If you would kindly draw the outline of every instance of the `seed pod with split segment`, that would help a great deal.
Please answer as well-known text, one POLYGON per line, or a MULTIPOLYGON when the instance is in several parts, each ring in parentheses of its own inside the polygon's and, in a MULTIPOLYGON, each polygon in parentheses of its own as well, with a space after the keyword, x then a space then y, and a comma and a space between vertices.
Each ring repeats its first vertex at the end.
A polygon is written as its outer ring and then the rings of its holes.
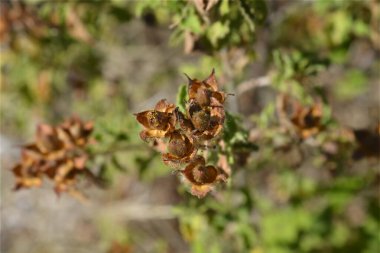
POLYGON ((181 164, 189 162, 196 153, 196 148, 194 147, 192 139, 178 131, 175 131, 167 135, 169 136, 169 141, 167 145, 168 153, 162 155, 162 158, 165 164, 175 168, 181 165, 181 164))
POLYGON ((203 156, 196 156, 185 168, 181 173, 186 181, 190 183, 191 187, 191 194, 192 194, 200 198, 202 198, 207 195, 208 192, 210 192, 215 184, 223 179, 219 169, 211 165, 206 166, 206 162, 203 156))
POLYGON ((195 101, 201 106, 215 106, 217 102, 217 104, 224 104, 226 97, 226 93, 218 90, 218 86, 215 77, 215 71, 213 70, 209 77, 202 81, 196 79, 192 79, 186 75, 189 81, 188 87, 189 101, 195 101))
POLYGON ((175 108, 175 104, 169 104, 166 99, 161 99, 156 105, 154 110, 149 110, 145 111, 135 114, 137 121, 145 127, 145 129, 139 133, 142 140, 146 141, 150 138, 163 138, 169 132, 174 131, 175 125, 175 118, 173 114, 175 108))
POLYGON ((293 123, 297 130, 297 131, 302 138, 305 139, 320 132, 322 128, 321 122, 322 114, 322 104, 318 103, 308 107, 303 107, 297 102, 294 107, 294 112, 291 118, 291 122, 293 123))
POLYGON ((192 123, 196 131, 202 132, 208 129, 210 124, 211 117, 211 113, 209 108, 201 107, 197 102, 193 101, 189 103, 187 108, 187 112, 192 123))
POLYGON ((216 137, 222 132, 225 115, 223 107, 202 107, 194 101, 193 101, 188 104, 187 110, 189 117, 191 121, 194 126, 193 137, 198 140, 209 140, 216 137))

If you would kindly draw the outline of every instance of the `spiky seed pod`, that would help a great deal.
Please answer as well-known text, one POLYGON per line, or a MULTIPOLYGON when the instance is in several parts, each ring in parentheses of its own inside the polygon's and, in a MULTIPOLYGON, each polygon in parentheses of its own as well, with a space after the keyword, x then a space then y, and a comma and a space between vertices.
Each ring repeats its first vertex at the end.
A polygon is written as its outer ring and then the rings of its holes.
POLYGON ((196 79, 192 79, 186 75, 189 82, 188 87, 189 101, 195 101, 202 106, 215 106, 214 100, 220 104, 224 104, 226 97, 226 93, 218 90, 218 85, 216 81, 215 75, 215 71, 213 70, 209 77, 202 81, 196 79))

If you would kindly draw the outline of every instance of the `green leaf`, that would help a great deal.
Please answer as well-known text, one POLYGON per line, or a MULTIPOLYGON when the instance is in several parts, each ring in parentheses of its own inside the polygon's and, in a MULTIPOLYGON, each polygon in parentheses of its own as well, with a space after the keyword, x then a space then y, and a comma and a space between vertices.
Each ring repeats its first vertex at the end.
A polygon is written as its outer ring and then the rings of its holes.
POLYGON ((238 130, 238 124, 235 117, 233 117, 230 113, 226 112, 226 116, 224 132, 224 140, 228 143, 231 141, 235 134, 238 130))
POLYGON ((218 21, 216 22, 210 26, 207 32, 208 37, 213 45, 216 46, 217 46, 218 40, 219 40, 225 37, 229 32, 229 28, 228 23, 223 24, 222 22, 218 21))
POLYGON ((367 77, 362 71, 354 69, 352 70, 347 72, 343 79, 337 83, 335 90, 336 95, 341 99, 350 99, 362 93, 366 90, 367 84, 367 77))
POLYGON ((267 14, 267 8, 266 4, 264 0, 240 0, 240 4, 242 13, 243 15, 250 24, 251 27, 254 23, 261 23, 266 20, 267 14))
POLYGON ((229 7, 229 2, 228 0, 226 1, 222 1, 220 5, 220 14, 223 16, 229 13, 230 8, 229 7))
POLYGON ((331 33, 331 37, 332 41, 336 44, 340 44, 344 42, 343 41, 347 39, 350 32, 351 32, 352 26, 352 17, 347 13, 343 11, 337 11, 332 17, 331 22, 333 29, 331 33))
POLYGON ((186 109, 186 102, 188 99, 187 89, 187 85, 184 84, 179 87, 177 95, 177 104, 180 110, 184 113, 185 113, 186 109))
POLYGON ((290 243, 295 241, 297 237, 297 216, 295 212, 291 209, 285 209, 283 210, 277 210, 273 212, 267 214, 263 217, 262 226, 261 225, 262 230, 262 234, 264 242, 268 245, 274 245, 280 243, 290 243))
POLYGON ((364 22, 360 20, 353 22, 353 26, 352 28, 354 33, 358 35, 359 36, 368 36, 370 33, 370 29, 368 25, 364 22))
POLYGON ((200 34, 203 32, 200 20, 197 15, 196 13, 191 12, 186 19, 183 20, 182 24, 183 28, 187 29, 192 32, 196 34, 200 34))

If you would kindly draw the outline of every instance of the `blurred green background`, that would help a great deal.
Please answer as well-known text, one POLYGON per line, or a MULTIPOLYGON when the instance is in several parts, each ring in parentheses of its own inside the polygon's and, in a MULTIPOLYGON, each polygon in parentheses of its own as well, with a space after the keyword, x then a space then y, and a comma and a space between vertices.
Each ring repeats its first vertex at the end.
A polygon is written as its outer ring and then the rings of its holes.
POLYGON ((370 253, 380 252, 380 168, 379 164, 380 138, 380 77, 380 3, 376 0, 327 0, 305 1, 260 0, 118 1, 76 1, 2 0, 0 5, 1 77, 0 87, 1 133, 1 252, 14 253, 102 252, 115 253, 139 252, 176 253, 260 253, 329 252, 370 253), (178 89, 188 81, 182 73, 201 79, 207 76, 213 67, 216 71, 216 76, 222 90, 236 94, 227 99, 226 108, 230 114, 225 140, 232 143, 240 139, 248 139, 259 147, 258 151, 235 152, 232 144, 230 162, 232 175, 228 183, 202 200, 190 195, 187 190, 162 162, 159 155, 140 140, 137 133, 141 130, 132 114, 152 107, 161 97, 175 103, 178 89), (19 146, 32 141, 36 125, 40 123, 56 124, 73 115, 94 121, 97 146, 105 154, 94 161, 93 168, 107 182, 105 190, 83 182, 82 188, 89 198, 89 203, 81 203, 67 195, 57 198, 48 182, 43 188, 12 192, 13 180, 10 170, 19 157, 19 146), (308 139, 301 139, 289 133, 279 117, 276 101, 283 94, 296 98, 306 106, 319 99, 323 104, 322 130, 308 139))

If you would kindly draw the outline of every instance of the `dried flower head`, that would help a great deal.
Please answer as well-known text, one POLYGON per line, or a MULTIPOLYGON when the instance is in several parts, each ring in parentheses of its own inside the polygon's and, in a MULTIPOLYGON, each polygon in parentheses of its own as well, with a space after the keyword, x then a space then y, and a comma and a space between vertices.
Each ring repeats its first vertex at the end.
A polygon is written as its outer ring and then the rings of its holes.
POLYGON ((375 158, 379 159, 380 147, 380 124, 379 124, 373 129, 359 129, 353 130, 353 132, 357 146, 353 154, 353 159, 358 160, 364 158, 375 158))
POLYGON ((196 196, 200 198, 204 197, 209 191, 211 191, 214 185, 222 180, 221 173, 219 169, 211 165, 206 166, 206 162, 204 157, 200 156, 196 156, 186 167, 181 173, 184 177, 191 185, 191 193, 196 196))
POLYGON ((211 116, 210 108, 205 107, 201 107, 197 102, 194 101, 190 102, 188 107, 187 110, 189 117, 196 131, 202 132, 208 129, 210 124, 211 116))
POLYGON ((145 128, 140 134, 141 139, 146 140, 153 137, 156 149, 162 153, 162 159, 165 164, 180 171, 191 185, 191 193, 199 197, 203 197, 211 190, 215 183, 226 179, 226 175, 220 172, 222 171, 211 165, 206 166, 206 161, 204 157, 197 154, 199 149, 207 147, 209 141, 216 140, 218 136, 222 131, 225 118, 224 104, 226 96, 224 92, 218 90, 218 86, 215 77, 215 73, 213 69, 209 77, 202 81, 196 79, 192 79, 186 75, 189 81, 188 90, 189 99, 186 104, 186 113, 181 112, 179 108, 163 99, 158 102, 154 110, 148 110, 135 114, 138 122, 142 124, 145 128), (181 165, 186 168, 181 170, 181 165), (163 151, 166 147, 167 152, 163 151))
POLYGON ((15 189, 34 187, 39 187, 42 183, 43 177, 53 180, 55 186, 54 188, 57 194, 66 191, 74 190, 77 179, 77 175, 86 173, 88 169, 85 166, 87 158, 87 154, 84 148, 90 141, 90 135, 93 129, 93 124, 90 122, 85 123, 77 118, 73 118, 60 125, 55 127, 46 124, 42 124, 37 127, 35 142, 24 146, 22 149, 21 161, 13 167, 12 171, 16 179, 15 189))
POLYGON ((169 132, 174 131, 175 118, 173 114, 175 108, 175 104, 169 104, 166 99, 161 99, 156 105, 154 110, 149 110, 145 111, 135 114, 137 121, 142 124, 146 128, 140 132, 140 136, 142 140, 146 141, 150 138, 161 138, 165 136, 169 132))
POLYGON ((175 132, 169 134, 169 141, 167 146, 168 152, 168 153, 162 155, 162 160, 163 158, 164 163, 172 167, 178 167, 178 165, 189 162, 196 152, 196 150, 191 139, 184 134, 180 133, 179 131, 175 131, 175 132))
POLYGON ((295 106, 295 110, 291 118, 291 122, 293 123, 301 137, 305 139, 313 135, 314 135, 320 131, 322 127, 321 123, 322 113, 322 104, 318 103, 308 107, 304 107, 297 103, 295 106))
POLYGON ((218 90, 218 85, 215 77, 215 73, 214 68, 210 75, 205 80, 201 81, 196 79, 192 79, 186 75, 189 81, 188 86, 189 101, 196 101, 199 105, 204 106, 212 106, 217 105, 214 103, 223 104, 226 98, 226 94, 218 90))

